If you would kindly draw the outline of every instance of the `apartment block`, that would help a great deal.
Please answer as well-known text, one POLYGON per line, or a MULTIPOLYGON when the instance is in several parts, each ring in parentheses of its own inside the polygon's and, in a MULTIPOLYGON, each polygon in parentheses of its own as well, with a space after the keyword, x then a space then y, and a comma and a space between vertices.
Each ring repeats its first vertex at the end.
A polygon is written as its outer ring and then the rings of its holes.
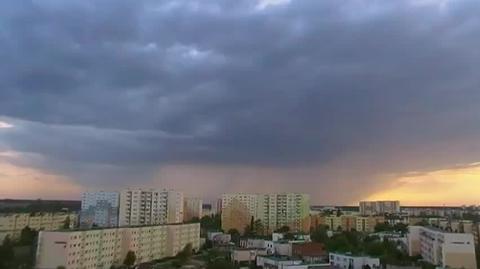
POLYGON ((376 225, 380 223, 385 223, 385 218, 382 216, 364 216, 346 215, 336 216, 338 215, 323 216, 320 214, 311 216, 311 229, 315 229, 318 225, 326 225, 329 230, 338 231, 348 231, 355 230, 361 232, 365 232, 370 233, 374 232, 376 225))
POLYGON ((19 238, 22 230, 27 226, 34 230, 56 230, 63 229, 68 218, 69 224, 69 228, 72 228, 76 226, 78 215, 74 213, 67 213, 59 212, 57 213, 26 213, 4 214, 0 214, 0 240, 3 240, 7 236, 14 240, 19 238))
POLYGON ((278 194, 269 194, 259 195, 257 207, 257 219, 260 219, 267 233, 270 233, 283 226, 288 226, 293 231, 308 231, 309 215, 310 206, 309 203, 309 195, 297 193, 280 193, 278 194))
POLYGON ((113 227, 118 226, 119 203, 120 199, 120 194, 117 192, 107 192, 102 191, 98 192, 86 192, 82 194, 82 200, 80 218, 80 225, 83 227, 113 227))
POLYGON ((356 230, 358 231, 371 233, 375 231, 375 227, 376 225, 381 223, 385 223, 385 218, 382 216, 370 216, 366 217, 358 216, 355 218, 356 224, 356 230))
POLYGON ((183 222, 183 213, 184 206, 183 197, 183 193, 175 191, 167 190, 143 189, 128 189, 122 191, 120 195, 119 220, 119 226, 133 226, 150 225, 172 223, 179 223, 183 222))
POLYGON ((260 194, 233 193, 222 195, 222 228, 227 231, 233 228, 242 231, 250 222, 251 217, 262 222, 265 232, 270 233, 283 226, 288 226, 293 231, 308 231, 310 225, 309 214, 309 196, 306 194, 294 193, 260 194))
POLYGON ((184 221, 188 221, 194 218, 196 218, 200 219, 203 215, 203 200, 199 198, 185 198, 184 201, 184 215, 183 217, 184 221))
POLYGON ((432 264, 442 267, 474 269, 476 268, 476 263, 474 242, 474 238, 472 234, 462 233, 456 233, 446 232, 436 228, 419 226, 410 226, 408 236, 407 236, 409 255, 421 255, 423 259, 432 264))
POLYGON ((398 214, 401 212, 400 207, 400 202, 398 201, 363 201, 359 202, 359 208, 360 214, 364 216, 375 215, 394 214, 398 214))
POLYGON ((122 263, 129 251, 133 251, 136 255, 136 264, 175 255, 186 245, 190 243, 195 251, 199 250, 200 244, 200 224, 194 224, 177 224, 150 226, 109 228, 78 231, 47 231, 40 232, 37 247, 35 268, 42 269, 50 269, 62 266, 68 269, 106 269, 122 263))
POLYGON ((200 246, 200 238, 199 240, 200 232, 200 223, 190 223, 192 224, 172 225, 167 225, 168 230, 167 251, 167 256, 174 256, 180 251, 188 244, 191 243, 194 250, 199 250, 200 246))

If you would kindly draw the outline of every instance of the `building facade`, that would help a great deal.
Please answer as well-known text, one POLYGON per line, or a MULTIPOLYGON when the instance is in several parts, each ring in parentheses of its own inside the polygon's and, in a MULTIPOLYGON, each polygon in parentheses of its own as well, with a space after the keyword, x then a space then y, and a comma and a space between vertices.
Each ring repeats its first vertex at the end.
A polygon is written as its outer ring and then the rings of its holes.
POLYGON ((119 220, 119 226, 133 226, 150 225, 172 223, 179 223, 183 222, 183 209, 184 205, 183 198, 183 193, 175 191, 167 190, 141 189, 128 189, 122 191, 120 195, 119 220))
POLYGON ((130 250, 136 254, 136 264, 171 256, 174 256, 188 244, 192 244, 192 249, 197 252, 200 247, 200 223, 191 224, 177 224, 150 226, 109 228, 77 231, 40 232, 37 247, 35 268, 42 269, 50 269, 62 266, 68 269, 106 269, 112 266, 121 264, 130 250))
POLYGON ((325 225, 329 230, 336 231, 350 231, 355 230, 360 232, 364 232, 371 233, 375 231, 375 226, 380 223, 385 223, 385 216, 367 216, 343 215, 339 216, 335 215, 325 216, 318 214, 311 216, 311 231, 320 225, 325 225))
POLYGON ((454 233, 446 232, 436 228, 419 226, 410 226, 407 239, 409 254, 410 256, 421 255, 423 259, 432 264, 443 267, 474 269, 476 268, 476 260, 474 242, 474 238, 472 234, 462 233, 454 233))
POLYGON ((330 265, 336 268, 347 269, 363 269, 368 265, 369 268, 376 269, 380 268, 380 258, 374 258, 366 256, 356 256, 348 254, 334 253, 330 253, 329 256, 330 265))
POLYGON ((257 219, 260 219, 267 233, 271 233, 280 227, 287 226, 294 232, 304 231, 308 231, 308 227, 304 225, 309 222, 309 214, 310 208, 309 199, 309 195, 298 193, 281 193, 279 194, 269 194, 259 195, 257 209, 257 219))
POLYGON ((293 231, 308 231, 310 226, 309 211, 309 195, 305 194, 295 193, 261 194, 232 193, 222 195, 222 228, 227 231, 233 228, 243 230, 249 223, 252 217, 256 220, 260 220, 266 233, 271 233, 275 230, 283 226, 288 226, 293 231))
POLYGON ((80 223, 81 227, 114 227, 118 226, 119 203, 120 199, 120 194, 117 192, 105 192, 102 191, 98 192, 86 192, 82 194, 82 200, 80 218, 80 223))
POLYGON ((74 213, 69 213, 59 212, 57 213, 26 213, 4 214, 0 215, 0 240, 3 240, 7 236, 14 240, 20 238, 21 231, 27 226, 34 230, 55 230, 64 229, 67 223, 68 228, 72 228, 76 226, 78 218, 78 215, 74 213))
POLYGON ((188 221, 194 218, 196 218, 200 219, 203 215, 203 200, 199 198, 185 198, 184 201, 184 218, 183 216, 184 221, 188 221))
POLYGON ((400 207, 400 202, 398 201, 363 201, 359 202, 359 210, 360 214, 364 216, 375 215, 394 214, 398 214, 401 212, 400 207))

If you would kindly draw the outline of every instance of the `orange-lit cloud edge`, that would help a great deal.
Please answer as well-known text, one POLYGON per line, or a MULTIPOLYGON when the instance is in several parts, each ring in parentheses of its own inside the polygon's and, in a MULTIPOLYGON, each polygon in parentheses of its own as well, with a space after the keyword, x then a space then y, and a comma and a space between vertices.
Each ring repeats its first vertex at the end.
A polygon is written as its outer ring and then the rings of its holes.
POLYGON ((396 178, 383 191, 377 192, 365 198, 368 200, 400 200, 402 205, 468 205, 480 203, 480 163, 470 163, 472 164, 462 165, 446 169, 420 173, 416 172, 412 172, 396 178))

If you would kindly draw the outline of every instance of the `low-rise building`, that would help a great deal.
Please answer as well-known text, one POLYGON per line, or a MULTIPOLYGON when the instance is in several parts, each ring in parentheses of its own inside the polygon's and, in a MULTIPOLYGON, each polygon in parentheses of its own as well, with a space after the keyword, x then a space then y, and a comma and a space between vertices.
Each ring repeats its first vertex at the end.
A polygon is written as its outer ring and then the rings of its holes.
POLYGON ((320 243, 312 242, 307 243, 296 243, 292 244, 292 256, 300 258, 305 262, 310 263, 322 263, 328 262, 328 254, 324 244, 320 243))
POLYGON ((258 255, 267 255, 267 251, 266 249, 246 248, 242 248, 240 249, 235 249, 231 251, 231 260, 237 265, 245 265, 245 263, 250 264, 255 262, 258 255))
POLYGON ((293 259, 287 256, 257 256, 256 265, 265 269, 290 269, 290 266, 296 265, 300 265, 304 262, 300 259, 293 259))
POLYGON ((357 256, 349 254, 334 253, 330 253, 329 256, 330 265, 342 269, 363 269, 367 267, 374 269, 380 268, 380 262, 379 258, 377 258, 366 256, 357 256))
POLYGON ((408 236, 408 245, 409 255, 413 256, 417 255, 421 255, 423 259, 432 264, 443 267, 459 268, 472 269, 476 268, 476 264, 474 242, 474 238, 472 234, 462 233, 454 233, 448 232, 432 227, 410 226, 408 236))
POLYGON ((69 228, 75 227, 77 223, 78 215, 74 213, 57 212, 55 213, 24 213, 2 214, 0 216, 0 240, 3 240, 7 236, 14 240, 20 238, 21 231, 27 226, 34 230, 57 230, 66 228, 65 225, 69 228))
POLYGON ((175 255, 188 244, 192 244, 192 250, 198 250, 200 246, 200 226, 197 222, 190 224, 179 224, 133 227, 110 228, 72 231, 40 231, 37 248, 35 269, 50 269, 62 266, 68 269, 90 268, 101 269, 106 269, 116 264, 121 264, 130 250, 136 254, 136 264, 175 255))

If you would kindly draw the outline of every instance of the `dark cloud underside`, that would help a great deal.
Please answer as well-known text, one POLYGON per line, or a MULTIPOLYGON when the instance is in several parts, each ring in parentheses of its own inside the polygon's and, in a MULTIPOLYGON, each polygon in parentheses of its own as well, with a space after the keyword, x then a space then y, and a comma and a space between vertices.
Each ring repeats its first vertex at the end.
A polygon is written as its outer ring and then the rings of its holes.
MULTIPOLYGON (((474 143, 480 136, 480 52, 480 3, 476 1, 448 1, 443 4, 425 1, 341 1, 293 0, 288 3, 259 9, 255 1, 222 0, 198 1, 129 1, 125 0, 79 1, 0 1, 0 115, 17 127, 0 132, 0 148, 43 156, 42 166, 71 176, 80 182, 99 177, 91 165, 100 165, 121 169, 122 173, 100 174, 106 186, 125 174, 130 177, 166 164, 227 165, 279 168, 309 166, 337 169, 357 169, 360 174, 351 173, 347 181, 367 182, 374 174, 396 172, 478 161, 480 150, 474 143), (356 156, 360 167, 346 163, 342 168, 336 166, 349 156, 356 156), (452 153, 448 157, 441 154, 446 144, 452 153), (365 164, 360 158, 370 159, 365 164)), ((329 180, 315 176, 316 183, 329 182, 339 175, 328 171, 329 180)), ((303 179, 304 184, 311 184, 312 177, 303 179)))

